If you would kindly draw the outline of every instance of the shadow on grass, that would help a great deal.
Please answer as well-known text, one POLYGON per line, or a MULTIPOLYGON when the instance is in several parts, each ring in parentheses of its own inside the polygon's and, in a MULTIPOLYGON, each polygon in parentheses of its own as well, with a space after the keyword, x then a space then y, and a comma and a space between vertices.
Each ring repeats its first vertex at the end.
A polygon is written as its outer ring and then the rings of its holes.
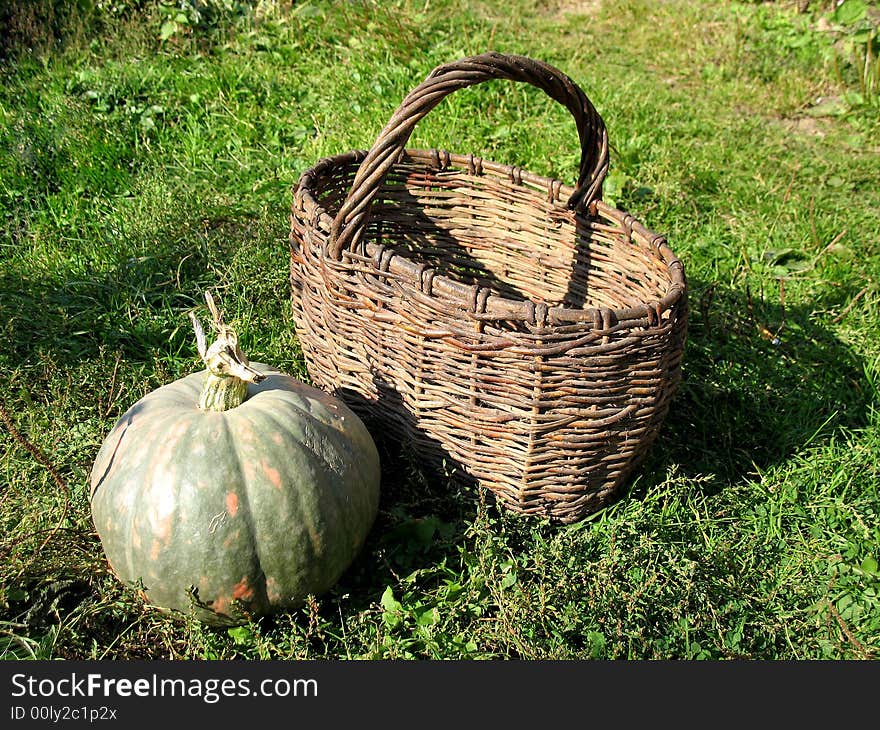
MULTIPOLYGON (((815 321, 810 306, 786 306, 743 290, 729 290, 710 282, 689 281, 691 308, 688 338, 683 364, 683 379, 664 426, 641 471, 645 485, 662 480, 673 463, 683 476, 704 478, 706 491, 715 491, 780 463, 816 439, 825 437, 838 428, 865 425, 870 397, 862 364, 856 355, 828 329, 815 321)), ((636 498, 645 490, 637 487, 631 495, 636 498)))
POLYGON ((259 239, 249 220, 238 220, 218 212, 196 217, 180 213, 168 218, 159 228, 116 242, 109 260, 104 250, 98 263, 79 252, 71 253, 70 260, 55 260, 33 265, 24 258, 8 262, 0 276, 0 321, 7 337, 3 355, 11 365, 49 361, 62 367, 100 358, 108 351, 117 352, 132 362, 152 362, 157 352, 165 352, 176 343, 168 341, 180 328, 180 345, 193 340, 182 312, 198 304, 202 291, 222 283, 217 275, 218 265, 234 252, 259 239))
POLYGON ((147 259, 126 256, 92 278, 66 267, 56 268, 48 275, 35 276, 27 272, 0 274, 0 316, 8 331, 6 355, 12 363, 33 363, 45 359, 62 366, 99 357, 104 350, 117 351, 134 360, 147 360, 151 351, 167 347, 168 332, 151 310, 167 305, 183 309, 191 300, 180 302, 177 287, 163 287, 159 279, 175 267, 171 256, 152 256, 147 259))

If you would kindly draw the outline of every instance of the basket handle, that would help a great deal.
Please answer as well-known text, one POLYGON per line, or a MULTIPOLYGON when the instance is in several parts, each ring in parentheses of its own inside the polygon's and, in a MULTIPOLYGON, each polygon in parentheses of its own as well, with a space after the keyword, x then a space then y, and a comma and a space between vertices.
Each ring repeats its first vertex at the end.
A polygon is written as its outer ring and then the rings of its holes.
POLYGON ((575 120, 581 146, 580 170, 576 188, 566 204, 573 209, 583 212, 593 201, 601 198, 601 187, 609 166, 607 132, 603 120, 585 94, 569 77, 550 65, 527 57, 489 52, 476 56, 468 57, 436 67, 423 82, 409 93, 381 132, 359 167, 348 195, 332 223, 327 252, 336 260, 340 260, 343 249, 354 250, 362 234, 371 204, 388 172, 402 154, 416 124, 449 94, 456 90, 494 79, 506 79, 528 83, 540 88, 570 111, 575 120))

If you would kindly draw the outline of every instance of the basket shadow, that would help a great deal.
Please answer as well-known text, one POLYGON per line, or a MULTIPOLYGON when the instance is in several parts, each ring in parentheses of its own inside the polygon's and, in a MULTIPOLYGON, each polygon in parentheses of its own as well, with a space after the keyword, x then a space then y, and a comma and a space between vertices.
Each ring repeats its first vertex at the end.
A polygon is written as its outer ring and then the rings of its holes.
POLYGON ((827 327, 814 320, 812 306, 787 305, 712 282, 693 280, 689 282, 691 305, 688 339, 684 355, 682 381, 666 420, 640 472, 640 483, 632 488, 631 496, 643 495, 650 486, 663 480, 672 468, 685 477, 694 478, 705 492, 713 493, 781 463, 795 453, 840 428, 858 428, 866 423, 871 397, 863 366, 856 354, 827 327))
POLYGON ((511 282, 498 275, 494 270, 497 265, 489 251, 482 256, 476 255, 477 247, 470 252, 451 231, 452 222, 441 226, 439 216, 429 216, 422 210, 423 202, 406 187, 385 185, 379 193, 386 195, 386 200, 374 203, 370 222, 367 226, 367 239, 403 258, 423 263, 434 269, 437 274, 468 285, 475 285, 492 290, 497 295, 516 300, 525 300, 529 296, 511 282))
POLYGON ((564 246, 547 237, 554 227, 549 225, 543 236, 515 223, 506 231, 505 223, 481 218, 467 205, 435 202, 429 215, 425 209, 430 204, 432 188, 428 187, 421 192, 429 198, 414 194, 405 181, 386 180, 372 206, 370 222, 366 226, 366 239, 410 261, 416 261, 433 269, 435 273, 468 286, 476 285, 498 296, 517 301, 542 301, 574 308, 587 307, 589 296, 588 285, 592 251, 590 243, 591 235, 581 218, 577 219, 574 246, 564 246), (497 235, 503 229, 507 237, 497 235))

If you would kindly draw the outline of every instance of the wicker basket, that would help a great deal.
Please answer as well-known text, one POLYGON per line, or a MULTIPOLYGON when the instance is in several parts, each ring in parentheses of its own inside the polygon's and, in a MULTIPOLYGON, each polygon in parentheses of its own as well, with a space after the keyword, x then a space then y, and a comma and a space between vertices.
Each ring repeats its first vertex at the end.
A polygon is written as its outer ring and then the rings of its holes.
POLYGON ((440 66, 406 97, 369 152, 352 152, 322 160, 301 176, 294 195, 290 233, 293 312, 297 332, 312 381, 342 398, 381 436, 410 442, 427 466, 452 468, 457 475, 491 490, 507 508, 564 523, 576 521, 608 503, 641 462, 666 415, 679 381, 687 318, 686 282, 683 267, 662 236, 652 233, 630 216, 601 202, 601 185, 608 168, 607 134, 601 118, 579 87, 557 69, 530 58, 489 53, 440 66), (415 125, 450 92, 494 78, 531 83, 567 108, 574 116, 581 144, 580 173, 576 187, 474 156, 404 148, 415 125))

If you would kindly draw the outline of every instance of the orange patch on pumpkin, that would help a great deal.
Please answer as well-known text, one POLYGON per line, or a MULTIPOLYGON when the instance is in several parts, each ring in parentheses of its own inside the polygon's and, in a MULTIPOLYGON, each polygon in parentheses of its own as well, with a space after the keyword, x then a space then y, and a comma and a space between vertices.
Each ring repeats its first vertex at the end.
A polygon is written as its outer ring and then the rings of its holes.
POLYGON ((157 540, 153 540, 151 547, 150 556, 150 560, 154 561, 158 560, 161 548, 161 544, 157 540))
POLYGON ((240 423, 236 431, 236 438, 243 443, 254 443, 256 439, 253 429, 248 423, 240 423))
POLYGON ((156 531, 157 536, 161 539, 167 541, 170 535, 174 520, 174 515, 170 515, 162 520, 156 531))
POLYGON ((251 600, 254 596, 254 589, 248 585, 248 580, 246 576, 242 578, 242 580, 233 587, 233 599, 238 600, 251 600))
POLYGON ((277 490, 282 488, 282 480, 280 471, 271 466, 264 460, 262 463, 262 467, 265 475, 277 490))
POLYGON ((282 598, 282 593, 277 580, 273 577, 268 577, 266 581, 266 590, 268 599, 272 603, 279 603, 282 598))
POLYGON ((226 496, 226 505, 227 511, 232 517, 236 516, 238 510, 238 506, 239 502, 237 494, 233 492, 229 492, 226 496))

